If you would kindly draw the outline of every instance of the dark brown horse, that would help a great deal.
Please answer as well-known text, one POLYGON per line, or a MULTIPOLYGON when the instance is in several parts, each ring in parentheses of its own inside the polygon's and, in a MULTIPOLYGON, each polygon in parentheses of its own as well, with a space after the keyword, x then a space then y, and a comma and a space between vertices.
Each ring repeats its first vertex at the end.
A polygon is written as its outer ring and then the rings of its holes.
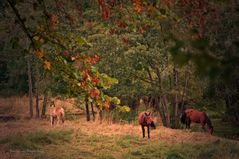
POLYGON ((193 109, 186 109, 181 113, 180 118, 182 123, 185 124, 186 124, 186 128, 190 129, 190 126, 191 122, 198 123, 200 123, 202 127, 203 130, 206 131, 205 128, 206 123, 208 128, 208 129, 211 135, 213 132, 213 127, 211 121, 208 117, 205 112, 203 112, 193 109))
POLYGON ((148 138, 150 138, 150 133, 149 126, 150 126, 155 129, 156 127, 154 123, 152 115, 151 116, 150 112, 141 112, 138 116, 138 121, 141 126, 143 135, 143 139, 145 136, 145 131, 144 127, 147 127, 148 134, 148 138))

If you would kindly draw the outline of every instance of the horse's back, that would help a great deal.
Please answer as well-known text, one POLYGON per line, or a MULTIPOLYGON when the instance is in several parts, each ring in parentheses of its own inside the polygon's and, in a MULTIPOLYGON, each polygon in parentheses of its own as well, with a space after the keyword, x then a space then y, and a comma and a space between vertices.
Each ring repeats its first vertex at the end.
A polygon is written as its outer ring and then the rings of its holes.
POLYGON ((64 109, 60 106, 55 106, 57 107, 53 107, 49 109, 49 115, 52 116, 57 116, 59 114, 64 115, 64 109))
POLYGON ((187 115, 190 119, 190 120, 194 122, 199 123, 205 122, 206 118, 206 113, 204 112, 199 111, 195 109, 193 109, 189 108, 191 109, 186 109, 185 111, 187 115))

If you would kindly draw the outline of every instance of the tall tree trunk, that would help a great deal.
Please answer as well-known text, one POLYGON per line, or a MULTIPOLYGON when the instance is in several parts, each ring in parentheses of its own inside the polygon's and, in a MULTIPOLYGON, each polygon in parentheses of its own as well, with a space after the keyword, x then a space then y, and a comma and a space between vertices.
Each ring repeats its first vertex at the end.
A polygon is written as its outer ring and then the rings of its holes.
POLYGON ((91 101, 91 107, 93 119, 94 122, 95 120, 95 114, 93 106, 93 103, 91 101))
POLYGON ((186 103, 187 105, 187 101, 185 104, 185 100, 184 98, 186 93, 186 89, 188 86, 188 73, 189 72, 185 71, 185 84, 183 89, 183 93, 181 98, 179 108, 179 112, 181 112, 185 109, 185 105, 186 103))
POLYGON ((36 69, 36 73, 35 78, 36 76, 35 87, 35 91, 36 105, 35 104, 36 110, 36 118, 39 118, 40 117, 39 110, 39 73, 37 67, 36 69))
POLYGON ((39 95, 37 87, 36 89, 36 93, 35 91, 36 95, 35 93, 36 99, 36 118, 39 118, 40 117, 39 110, 39 95))
POLYGON ((170 127, 170 113, 167 99, 166 95, 164 95, 160 98, 162 98, 161 102, 162 100, 162 104, 164 112, 164 116, 166 124, 166 127, 170 127))
POLYGON ((174 114, 173 125, 171 125, 175 128, 179 127, 178 111, 178 72, 174 66, 173 71, 173 82, 174 90, 176 90, 174 97, 173 105, 174 104, 173 108, 174 112, 173 110, 174 114))
POLYGON ((46 114, 46 110, 47 98, 47 91, 45 91, 43 97, 43 104, 41 113, 41 117, 44 118, 45 118, 46 114))
POLYGON ((28 80, 29 94, 29 115, 31 119, 33 116, 33 109, 32 94, 33 96, 32 87, 33 89, 32 82, 32 71, 31 62, 32 58, 30 55, 28 58, 27 64, 28 62, 28 80))
POLYGON ((164 108, 161 107, 162 103, 161 102, 160 96, 159 96, 155 98, 155 104, 158 112, 159 112, 162 122, 163 126, 167 127, 167 120, 164 112, 164 108))
POLYGON ((90 121, 90 117, 89 106, 89 101, 87 96, 85 99, 85 101, 86 115, 87 122, 88 121, 90 121))

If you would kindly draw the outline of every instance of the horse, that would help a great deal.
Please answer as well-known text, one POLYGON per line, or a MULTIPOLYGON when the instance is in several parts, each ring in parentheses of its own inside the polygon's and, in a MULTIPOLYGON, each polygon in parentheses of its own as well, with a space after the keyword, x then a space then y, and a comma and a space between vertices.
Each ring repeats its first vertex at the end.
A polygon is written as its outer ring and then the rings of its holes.
POLYGON ((139 113, 138 117, 138 121, 141 126, 143 135, 143 139, 145 136, 145 131, 144 127, 147 127, 148 134, 148 138, 150 138, 150 133, 149 126, 150 126, 155 129, 156 129, 155 123, 154 123, 152 115, 151 116, 150 112, 143 112, 139 113))
POLYGON ((208 129, 210 134, 212 134, 214 129, 210 119, 209 118, 205 112, 202 112, 195 109, 186 109, 183 111, 182 112, 180 116, 180 119, 183 124, 186 124, 186 128, 190 129, 190 126, 191 122, 198 123, 200 123, 202 127, 203 130, 206 131, 204 126, 207 124, 208 129))
POLYGON ((63 125, 65 118, 64 120, 65 116, 64 118, 65 114, 64 109, 60 106, 53 106, 55 107, 51 107, 49 110, 50 119, 51 125, 54 125, 55 121, 57 120, 58 125, 60 122, 60 120, 63 125))

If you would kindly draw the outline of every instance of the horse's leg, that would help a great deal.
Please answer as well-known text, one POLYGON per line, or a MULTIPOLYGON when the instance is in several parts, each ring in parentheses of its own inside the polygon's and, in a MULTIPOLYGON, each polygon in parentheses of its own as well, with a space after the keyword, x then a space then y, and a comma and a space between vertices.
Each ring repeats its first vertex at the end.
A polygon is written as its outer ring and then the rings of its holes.
POLYGON ((189 119, 187 119, 186 123, 186 127, 189 131, 190 129, 191 120, 189 119))
POLYGON ((190 127, 191 123, 191 120, 189 120, 188 124, 188 128, 191 129, 190 127))
POLYGON ((150 137, 150 132, 149 125, 147 125, 148 137, 149 139, 150 137))
POLYGON ((187 130, 188 126, 188 122, 186 120, 185 126, 186 124, 185 130, 187 130))
POLYGON ((52 124, 53 126, 56 122, 56 117, 52 117, 52 124))
POLYGON ((141 125, 143 135, 143 139, 145 136, 145 130, 143 125, 141 125))
POLYGON ((53 124, 53 116, 50 116, 50 120, 52 126, 53 124))
POLYGON ((64 122, 64 114, 62 114, 61 117, 62 125, 64 122))
POLYGON ((190 121, 186 120, 186 130, 189 129, 189 122, 190 121))
POLYGON ((57 115, 57 123, 59 126, 60 122, 60 115, 57 115))

